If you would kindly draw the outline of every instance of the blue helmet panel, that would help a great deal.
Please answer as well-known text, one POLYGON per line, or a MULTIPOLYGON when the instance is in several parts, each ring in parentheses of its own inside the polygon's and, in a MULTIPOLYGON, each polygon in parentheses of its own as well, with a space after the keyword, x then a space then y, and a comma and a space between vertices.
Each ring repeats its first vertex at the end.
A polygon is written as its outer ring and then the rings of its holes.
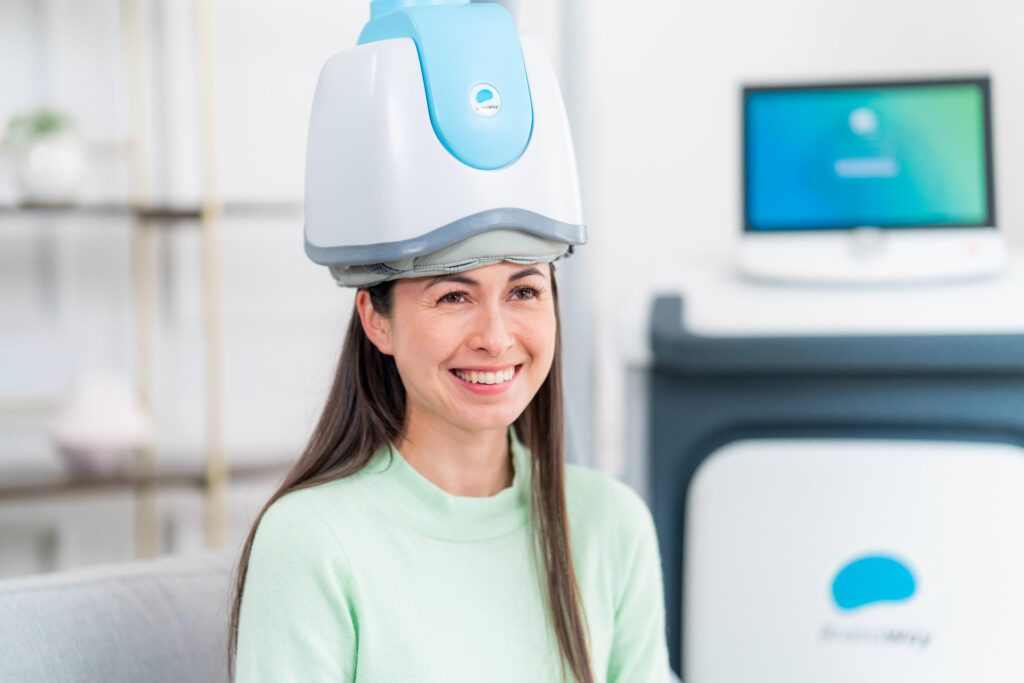
POLYGON ((461 0, 409 4, 409 0, 390 0, 393 5, 405 4, 392 10, 376 13, 360 34, 359 44, 397 38, 411 38, 417 46, 431 122, 438 139, 451 154, 467 165, 482 170, 499 169, 516 161, 526 149, 532 135, 533 111, 530 90, 518 35, 512 17, 503 6, 491 3, 472 4, 461 0))

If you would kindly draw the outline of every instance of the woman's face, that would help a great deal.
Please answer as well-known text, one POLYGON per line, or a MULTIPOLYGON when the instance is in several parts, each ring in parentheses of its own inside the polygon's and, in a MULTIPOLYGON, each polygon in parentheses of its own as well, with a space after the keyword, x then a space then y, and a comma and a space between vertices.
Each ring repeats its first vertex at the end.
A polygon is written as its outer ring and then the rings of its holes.
POLYGON ((359 290, 357 304, 367 334, 382 353, 393 355, 407 393, 408 411, 418 411, 411 418, 430 421, 442 420, 467 430, 507 428, 523 411, 546 378, 552 364, 557 330, 549 264, 525 265, 503 262, 454 274, 432 277, 400 279, 394 285, 391 317, 385 318, 373 311, 367 290, 359 290))

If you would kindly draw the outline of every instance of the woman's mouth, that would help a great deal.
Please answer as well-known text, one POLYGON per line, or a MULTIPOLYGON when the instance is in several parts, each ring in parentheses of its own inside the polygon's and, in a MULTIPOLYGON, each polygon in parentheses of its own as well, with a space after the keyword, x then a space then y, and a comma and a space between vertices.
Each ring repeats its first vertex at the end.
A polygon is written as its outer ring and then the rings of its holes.
POLYGON ((514 381, 523 365, 519 364, 496 372, 485 372, 472 370, 454 369, 449 371, 459 384, 476 393, 487 394, 493 394, 505 391, 514 381))

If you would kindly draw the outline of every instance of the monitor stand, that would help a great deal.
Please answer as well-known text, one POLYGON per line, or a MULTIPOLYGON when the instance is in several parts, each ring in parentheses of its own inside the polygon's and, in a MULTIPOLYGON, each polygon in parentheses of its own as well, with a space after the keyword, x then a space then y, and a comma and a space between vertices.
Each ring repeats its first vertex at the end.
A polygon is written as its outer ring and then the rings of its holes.
POLYGON ((1007 264, 1007 250, 1004 240, 995 228, 941 228, 885 229, 866 226, 850 230, 763 232, 744 232, 738 255, 738 266, 741 274, 751 279, 770 282, 845 285, 912 284, 952 281, 990 277, 999 274, 1007 264))

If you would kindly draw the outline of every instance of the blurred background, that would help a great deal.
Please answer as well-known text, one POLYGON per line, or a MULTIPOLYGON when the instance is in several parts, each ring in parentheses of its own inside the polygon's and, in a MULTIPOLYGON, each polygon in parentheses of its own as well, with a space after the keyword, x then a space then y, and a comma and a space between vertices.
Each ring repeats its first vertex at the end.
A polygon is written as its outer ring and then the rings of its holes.
MULTIPOLYGON (((208 548, 236 551, 263 503, 303 447, 327 393, 354 295, 335 286, 326 270, 309 262, 302 250, 302 205, 307 121, 319 67, 333 54, 353 45, 370 14, 363 0, 0 0, 0 124, 5 132, 0 154, 0 578, 208 548)), ((1024 245, 1023 130, 1017 123, 1024 108, 1024 11, 1003 0, 829 3, 810 0, 622 3, 575 0, 506 0, 519 28, 541 36, 560 80, 574 136, 590 242, 559 266, 566 362, 569 460, 608 472, 631 485, 654 506, 652 474, 659 451, 650 436, 666 418, 652 415, 659 361, 651 343, 651 312, 657 294, 683 294, 689 328, 710 338, 821 334, 1013 334, 1021 332, 1019 281, 945 288, 856 291, 743 283, 731 279, 743 229, 742 85, 749 84, 989 76, 996 213, 1013 264, 1024 245)), ((1018 410, 1017 398, 992 408, 1001 415, 1018 410)))

